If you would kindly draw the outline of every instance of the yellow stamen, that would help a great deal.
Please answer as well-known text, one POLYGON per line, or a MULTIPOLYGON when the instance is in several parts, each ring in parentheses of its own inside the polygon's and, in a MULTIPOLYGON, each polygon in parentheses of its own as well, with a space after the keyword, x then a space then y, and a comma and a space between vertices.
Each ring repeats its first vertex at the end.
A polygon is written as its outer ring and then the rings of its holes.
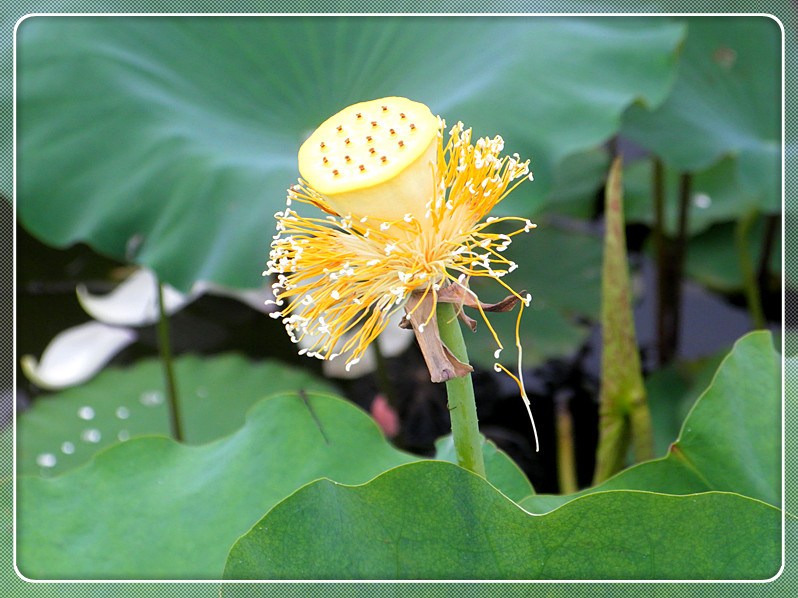
MULTIPOLYGON (((345 353, 349 367, 358 360, 414 291, 437 302, 438 291, 457 280, 457 275, 493 278, 524 303, 528 302, 500 279, 517 267, 502 255, 516 234, 529 231, 534 225, 522 217, 485 218, 492 208, 529 175, 529 163, 500 154, 504 145, 500 137, 482 138, 471 144, 471 131, 458 122, 444 139, 444 123, 421 104, 397 97, 353 105, 328 120, 303 144, 299 154, 301 180, 289 189, 285 210, 277 213, 277 226, 266 273, 274 276, 275 303, 281 308, 271 316, 281 318, 293 342, 306 342, 304 352, 325 359, 345 353), (291 209, 292 200, 312 205, 327 213, 327 218, 305 217, 291 209), (487 228, 494 223, 519 223, 518 229, 495 234, 487 228)), ((515 326, 519 360, 518 378, 496 363, 518 383, 531 419, 531 410, 523 386, 521 366, 520 320, 523 303, 515 326)), ((478 309, 501 351, 502 345, 478 300, 478 309)), ((429 324, 434 310, 422 325, 429 324)))

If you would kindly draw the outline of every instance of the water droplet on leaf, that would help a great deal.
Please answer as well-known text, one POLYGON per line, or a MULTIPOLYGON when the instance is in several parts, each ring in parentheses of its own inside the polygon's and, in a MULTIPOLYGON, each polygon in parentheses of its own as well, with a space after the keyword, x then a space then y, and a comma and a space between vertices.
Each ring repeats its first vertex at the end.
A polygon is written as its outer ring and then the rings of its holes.
POLYGON ((95 415, 95 412, 93 408, 89 406, 82 406, 78 411, 78 417, 86 421, 94 419, 95 415))
POLYGON ((146 391, 140 395, 139 400, 141 404, 149 407, 156 406, 163 403, 164 399, 163 394, 159 391, 146 391))
POLYGON ((50 468, 55 466, 57 462, 56 456, 51 453, 44 453, 37 456, 36 462, 39 466, 44 467, 50 468))
POLYGON ((94 428, 90 428, 84 430, 81 434, 81 439, 85 442, 93 443, 97 443, 101 441, 102 435, 100 431, 94 428))

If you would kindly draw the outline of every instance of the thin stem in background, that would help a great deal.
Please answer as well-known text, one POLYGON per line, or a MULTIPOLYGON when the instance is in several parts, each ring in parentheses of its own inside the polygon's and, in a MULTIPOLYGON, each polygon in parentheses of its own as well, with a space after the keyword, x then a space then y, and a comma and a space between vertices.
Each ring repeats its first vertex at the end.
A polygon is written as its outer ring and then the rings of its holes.
POLYGON ((677 258, 679 259, 680 275, 686 251, 688 215, 692 194, 693 177, 691 173, 681 173, 679 181, 679 214, 677 234, 677 258))
POLYGON ((766 329, 766 321, 762 305, 760 291, 754 266, 754 261, 749 251, 748 242, 748 234, 758 215, 757 210, 751 210, 739 218, 735 226, 735 243, 738 256, 738 260, 742 274, 744 291, 749 311, 756 329, 766 329))
MULTIPOLYGON (((451 421, 453 439, 458 465, 485 477, 485 469, 482 451, 482 437, 478 428, 477 414, 471 374, 461 377, 456 377, 446 382, 448 405, 451 421)), ((438 325, 441 339, 455 357, 463 363, 468 363, 468 356, 459 321, 451 304, 439 303, 436 308, 438 325)))
POLYGON ((660 365, 665 365, 674 359, 678 351, 681 302, 681 290, 687 238, 689 207, 692 196, 693 176, 689 173, 680 174, 678 195, 679 199, 677 229, 674 237, 669 237, 666 232, 665 213, 665 196, 664 167, 660 159, 655 158, 652 181, 652 192, 655 209, 655 224, 654 237, 657 255, 657 297, 658 360, 660 365))
POLYGON ((169 330, 164 304, 163 284, 158 280, 158 297, 159 317, 157 326, 158 332, 158 343, 159 355, 163 370, 166 390, 170 421, 170 427, 173 438, 179 442, 183 441, 183 435, 175 382, 169 330))
POLYGON ((578 489, 578 485, 576 473, 576 463, 573 432, 573 425, 567 393, 557 393, 555 397, 557 444, 557 467, 559 492, 566 495, 575 493, 578 489))
POLYGON ((765 231, 763 241, 762 251, 757 269, 757 280, 761 295, 766 295, 769 287, 770 265, 771 256, 775 246, 777 236, 780 232, 779 224, 781 216, 778 214, 770 214, 766 216, 765 231))

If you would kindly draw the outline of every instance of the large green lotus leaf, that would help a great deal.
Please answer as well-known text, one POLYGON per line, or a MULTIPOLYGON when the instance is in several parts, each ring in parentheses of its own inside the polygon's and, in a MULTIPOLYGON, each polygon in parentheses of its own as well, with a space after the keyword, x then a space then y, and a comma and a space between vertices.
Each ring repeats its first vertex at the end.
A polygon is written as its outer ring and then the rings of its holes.
POLYGON ((765 331, 751 332, 739 340, 717 370, 711 384, 696 402, 684 422, 678 439, 671 447, 665 457, 634 466, 598 486, 570 496, 536 495, 523 500, 520 504, 529 511, 539 513, 546 512, 582 495, 608 490, 623 489, 642 490, 672 494, 688 494, 710 491, 733 492, 781 507, 781 360, 773 347, 771 334, 765 331))
MULTIPOLYGON (((126 368, 108 368, 87 384, 65 390, 35 401, 30 409, 20 414, 17 423, 17 470, 19 474, 57 475, 84 463, 99 450, 119 441, 141 435, 170 433, 168 408, 165 400, 163 371, 159 360, 147 359, 126 368), (49 464, 45 468, 38 461, 49 464)), ((185 355, 177 358, 174 364, 184 441, 190 444, 201 444, 232 433, 244 424, 246 411, 265 395, 302 390, 335 393, 334 387, 306 372, 275 361, 255 362, 236 354, 224 354, 211 357, 185 355)))
POLYGON ((672 93, 662 105, 652 110, 639 106, 631 107, 625 117, 622 133, 662 157, 669 166, 680 171, 699 172, 725 156, 735 157, 739 180, 745 188, 759 196, 765 210, 776 211, 780 209, 781 101, 781 32, 777 21, 767 17, 697 17, 688 20, 688 33, 676 83, 672 93))
MULTIPOLYGON (((598 235, 564 229, 544 221, 528 233, 515 236, 511 245, 503 255, 518 264, 518 269, 501 279, 519 293, 524 290, 532 295, 531 307, 524 310, 519 331, 523 352, 523 364, 528 367, 538 365, 547 358, 569 356, 584 343, 589 332, 589 320, 597 320, 599 315, 602 242, 598 235)), ((485 367, 492 367, 497 344, 478 312, 469 313, 477 322, 477 333, 464 332, 471 360, 485 367)), ((516 364, 515 334, 518 306, 514 311, 509 313, 488 313, 487 317, 505 348, 500 357, 503 363, 516 364)), ((472 278, 471 287, 484 302, 495 302, 508 295, 508 291, 493 279, 472 278)))
MULTIPOLYGON (((243 428, 231 436, 200 446, 188 446, 164 437, 142 437, 123 442, 97 454, 87 465, 55 478, 20 477, 18 485, 18 565, 26 576, 37 579, 206 579, 221 578, 226 553, 235 540, 273 506, 302 485, 325 476, 349 484, 363 483, 390 468, 419 458, 392 448, 371 418, 348 401, 322 395, 277 394, 254 405, 243 428)), ((521 473, 490 443, 484 445, 489 480, 506 495, 519 497, 533 491, 521 473)))
POLYGON ((235 287, 258 287, 273 229, 273 213, 283 205, 286 187, 297 180, 296 152, 303 139, 326 118, 355 101, 395 94, 424 102, 451 123, 461 120, 474 127, 475 135, 504 135, 507 151, 532 158, 536 181, 513 193, 501 209, 529 214, 552 187, 553 169, 563 157, 594 147, 618 131, 622 112, 636 99, 652 106, 664 100, 675 76, 677 51, 685 31, 683 25, 659 19, 608 18, 246 17, 61 18, 41 16, 24 20, 17 31, 18 211, 23 226, 46 243, 62 247, 83 240, 102 253, 152 267, 160 277, 183 291, 200 278, 235 287))
MULTIPOLYGON (((759 201, 756 195, 739 185, 735 159, 727 157, 708 168, 695 174, 693 178, 691 198, 688 209, 688 234, 693 235, 706 231, 711 225, 721 222, 735 221, 750 210, 759 208, 759 201)), ((637 160, 625 168, 625 212, 627 223, 643 223, 653 227, 655 223, 654 207, 652 191, 652 160, 637 160)), ((664 175, 665 197, 664 209, 665 233, 674 237, 678 229, 679 191, 679 172, 666 167, 664 175)))
MULTIPOLYGON (((0 481, 0 500, 5 508, 0 509, 0 584, 6 596, 17 598, 85 598, 89 597, 116 598, 180 598, 185 596, 189 589, 186 584, 125 584, 119 583, 97 584, 90 587, 84 584, 66 584, 60 583, 34 584, 25 581, 18 577, 14 569, 13 544, 14 519, 11 507, 13 500, 13 485, 11 479, 0 481)), ((190 589, 192 598, 218 598, 218 589, 211 584, 194 584, 190 589)))
POLYGON ((231 548, 225 569, 226 579, 694 579, 764 579, 777 573, 781 560, 781 515, 778 508, 728 492, 678 496, 632 491, 603 492, 580 498, 544 516, 526 513, 475 474, 447 463, 429 461, 400 466, 361 486, 353 487, 322 479, 304 487, 277 505, 231 548))

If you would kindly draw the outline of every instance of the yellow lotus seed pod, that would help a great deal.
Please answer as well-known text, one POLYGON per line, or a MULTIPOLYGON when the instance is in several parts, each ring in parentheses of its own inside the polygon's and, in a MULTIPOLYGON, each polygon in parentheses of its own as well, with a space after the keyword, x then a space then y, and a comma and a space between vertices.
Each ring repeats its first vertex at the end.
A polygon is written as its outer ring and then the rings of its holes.
POLYGON ((325 121, 300 147, 298 157, 300 174, 309 185, 322 195, 331 207, 343 216, 350 214, 354 218, 372 217, 389 221, 398 221, 410 213, 420 220, 424 217, 428 203, 434 196, 434 168, 437 156, 439 121, 424 104, 399 97, 389 97, 355 104, 344 109, 325 121))

